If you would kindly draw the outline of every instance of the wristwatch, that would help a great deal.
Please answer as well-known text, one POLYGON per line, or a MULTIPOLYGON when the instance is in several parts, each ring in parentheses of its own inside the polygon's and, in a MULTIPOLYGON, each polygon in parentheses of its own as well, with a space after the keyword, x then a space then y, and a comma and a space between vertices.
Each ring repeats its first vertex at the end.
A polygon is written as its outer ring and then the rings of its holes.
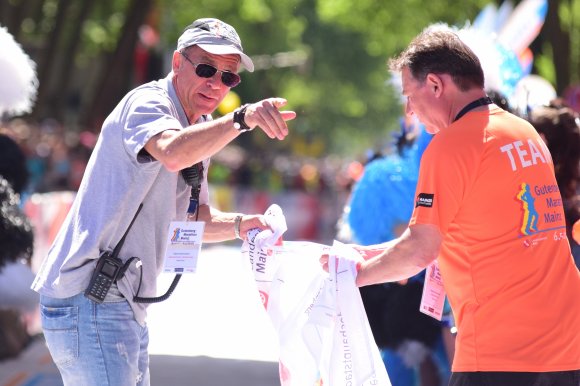
POLYGON ((246 110, 249 105, 250 104, 245 104, 234 111, 233 120, 233 125, 235 129, 242 133, 245 132, 253 130, 246 124, 245 120, 245 116, 246 110))

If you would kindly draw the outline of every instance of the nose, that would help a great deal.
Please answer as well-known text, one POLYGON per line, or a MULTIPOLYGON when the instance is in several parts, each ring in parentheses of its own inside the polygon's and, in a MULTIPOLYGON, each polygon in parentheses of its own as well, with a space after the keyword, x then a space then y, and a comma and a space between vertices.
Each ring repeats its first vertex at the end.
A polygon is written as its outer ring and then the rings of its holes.
POLYGON ((207 77, 206 83, 209 87, 217 89, 218 88, 221 86, 221 73, 218 71, 212 76, 208 78, 207 77))

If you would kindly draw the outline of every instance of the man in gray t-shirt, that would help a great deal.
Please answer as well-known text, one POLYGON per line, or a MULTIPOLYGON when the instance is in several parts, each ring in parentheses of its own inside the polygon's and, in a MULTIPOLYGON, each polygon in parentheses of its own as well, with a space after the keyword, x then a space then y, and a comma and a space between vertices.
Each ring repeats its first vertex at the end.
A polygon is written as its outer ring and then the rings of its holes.
POLYGON ((233 27, 217 19, 200 19, 188 26, 179 39, 172 60, 172 70, 166 78, 143 85, 129 92, 106 119, 72 208, 39 271, 32 288, 41 294, 41 315, 44 334, 51 354, 61 373, 65 384, 84 385, 149 385, 146 314, 147 302, 135 300, 157 296, 156 279, 163 267, 167 233, 171 222, 196 219, 205 223, 203 242, 216 242, 246 237, 248 229, 268 227, 263 216, 221 212, 209 206, 207 179, 208 159, 245 131, 260 127, 271 139, 283 140, 289 132, 285 121, 295 118, 295 112, 277 110, 287 103, 283 98, 270 98, 244 106, 213 121, 211 115, 232 87, 241 82, 238 72, 241 65, 251 72, 254 68, 251 58, 244 54, 239 37, 233 27), (101 256, 112 252, 132 222, 118 255, 125 273, 111 285, 102 302, 84 295, 101 256), (199 189, 198 206, 189 206, 193 191, 179 171, 194 165, 202 173, 199 189))

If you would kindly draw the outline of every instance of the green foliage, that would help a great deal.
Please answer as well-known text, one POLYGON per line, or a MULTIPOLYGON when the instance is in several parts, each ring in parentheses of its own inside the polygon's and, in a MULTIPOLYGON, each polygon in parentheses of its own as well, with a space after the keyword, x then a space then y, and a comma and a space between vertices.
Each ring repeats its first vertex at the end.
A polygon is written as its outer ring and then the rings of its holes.
POLYGON ((557 13, 557 21, 550 22, 549 16, 538 38, 531 47, 534 52, 534 71, 555 86, 558 92, 563 93, 566 87, 580 82, 580 39, 580 0, 554 0, 549 2, 549 12, 557 13))
POLYGON ((571 1, 561 3, 558 12, 561 28, 569 34, 570 40, 570 69, 577 69, 571 72, 571 83, 575 83, 580 82, 580 71, 577 70, 580 68, 580 1, 576 0, 569 0, 571 1))
MULTIPOLYGON (((308 58, 304 63, 290 67, 268 67, 251 74, 243 73, 243 81, 236 91, 244 102, 257 100, 270 96, 280 96, 289 100, 288 108, 296 111, 299 117, 290 124, 293 135, 299 138, 322 138, 328 152, 337 152, 351 156, 362 153, 367 148, 378 150, 391 138, 389 132, 397 128, 401 109, 399 99, 388 84, 389 76, 386 64, 387 59, 402 50, 419 31, 432 22, 441 21, 451 24, 462 23, 473 18, 486 2, 481 0, 455 2, 455 7, 442 7, 442 1, 409 0, 404 3, 370 0, 243 0, 239 1, 217 0, 200 1, 193 7, 185 0, 163 1, 166 17, 162 32, 169 47, 173 46, 183 27, 200 17, 218 17, 235 26, 242 39, 245 50, 253 57, 263 59, 284 52, 300 53, 308 58)), ((291 141, 280 150, 291 151, 291 141)), ((263 146, 258 139, 251 146, 263 146)))
MULTIPOLYGON (((217 17, 233 25, 241 36, 245 50, 255 61, 258 69, 253 73, 242 73, 242 84, 234 90, 244 103, 272 96, 288 98, 288 108, 298 112, 298 118, 289 124, 292 134, 288 141, 274 144, 255 133, 240 138, 244 145, 258 149, 274 149, 279 152, 295 151, 292 141, 320 141, 325 145, 324 154, 336 153, 352 157, 363 153, 368 149, 378 150, 391 140, 390 132, 398 129, 401 107, 397 91, 391 88, 386 63, 389 58, 399 53, 415 35, 428 25, 437 22, 460 26, 473 19, 490 0, 408 0, 402 1, 350 0, 199 0, 157 0, 156 11, 160 21, 154 25, 159 30, 164 57, 168 60, 183 29, 195 19, 203 17, 217 17)), ((90 16, 83 25, 81 40, 75 59, 85 77, 92 66, 116 47, 132 0, 84 0, 94 2, 90 16)), ((22 29, 27 41, 38 46, 55 26, 58 9, 64 2, 57 0, 44 0, 40 17, 32 16, 23 20, 22 29)), ((580 0, 561 0, 560 16, 563 28, 570 33, 571 69, 580 69, 580 0)), ((541 75, 553 83, 557 73, 549 44, 544 43, 541 53, 537 53, 535 66, 541 75)), ((572 80, 580 82, 578 70, 572 70, 572 80)), ((83 2, 71 1, 70 8, 79 8, 83 2)))
POLYGON ((550 82, 552 85, 556 84, 556 72, 553 59, 553 55, 552 46, 549 44, 545 44, 542 51, 543 53, 537 56, 534 60, 534 65, 536 69, 538 74, 543 78, 550 82))
POLYGON ((403 2, 367 0, 318 0, 318 11, 322 22, 340 25, 349 30, 360 32, 364 37, 363 43, 370 55, 379 56, 390 56, 404 49, 411 38, 428 25, 435 22, 442 22, 450 24, 462 23, 473 18, 488 1, 475 0, 465 1, 437 1, 407 0, 403 2), (446 2, 450 6, 445 6, 446 2))
MULTIPOLYGON (((129 0, 117 0, 113 1, 98 1, 88 20, 84 21, 82 35, 80 37, 82 49, 78 53, 78 59, 84 62, 114 49, 120 37, 121 30, 127 16, 127 9, 129 0)), ((55 0, 47 0, 42 2, 41 15, 36 21, 31 15, 23 19, 21 29, 25 36, 24 40, 30 43, 34 42, 37 46, 46 44, 46 39, 55 28, 57 22, 56 18, 60 7, 64 5, 63 1, 55 0)), ((83 3, 74 0, 69 6, 68 15, 75 15, 83 3)), ((67 16, 62 28, 69 29, 72 25, 72 17, 67 16)), ((72 34, 65 31, 64 35, 71 39, 77 38, 72 34)))
POLYGON ((115 47, 119 38, 126 16, 129 0, 120 0, 112 2, 99 2, 97 3, 90 19, 84 24, 83 33, 83 41, 86 45, 85 55, 82 59, 90 58, 101 52, 111 52, 115 47))

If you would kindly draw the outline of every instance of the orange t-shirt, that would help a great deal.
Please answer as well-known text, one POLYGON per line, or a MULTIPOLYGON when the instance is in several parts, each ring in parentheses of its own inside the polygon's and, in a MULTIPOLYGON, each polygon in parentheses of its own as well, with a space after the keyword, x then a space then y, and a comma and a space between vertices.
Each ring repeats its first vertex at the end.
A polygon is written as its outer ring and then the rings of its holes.
POLYGON ((417 200, 410 224, 432 224, 438 226, 443 236, 443 242, 438 259, 445 287, 458 327, 453 371, 514 371, 541 372, 580 369, 580 273, 574 264, 566 234, 562 202, 554 175, 551 157, 544 143, 532 126, 520 118, 495 107, 489 111, 471 112, 438 133, 433 139, 423 155, 417 189, 417 200))

